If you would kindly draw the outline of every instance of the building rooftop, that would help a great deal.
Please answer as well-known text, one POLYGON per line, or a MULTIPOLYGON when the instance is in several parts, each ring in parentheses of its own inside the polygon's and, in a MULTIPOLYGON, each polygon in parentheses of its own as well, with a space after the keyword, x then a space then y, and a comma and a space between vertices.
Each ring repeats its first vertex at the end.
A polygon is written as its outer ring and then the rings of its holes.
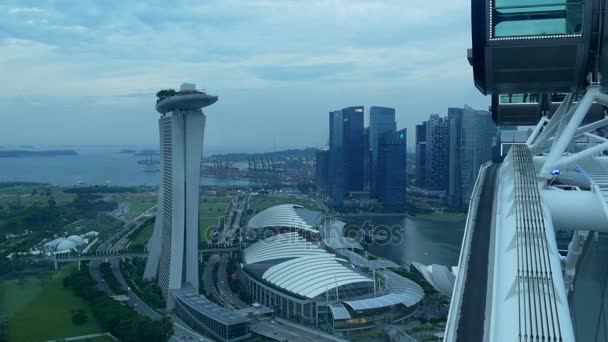
POLYGON ((305 256, 323 254, 328 254, 325 250, 317 245, 308 241, 300 236, 296 231, 291 233, 280 234, 260 241, 248 247, 244 254, 244 260, 246 264, 250 264, 281 259, 291 259, 305 256))
POLYGON ((416 262, 412 262, 412 266, 414 266, 433 287, 435 289, 439 292, 443 294, 451 297, 453 290, 456 278, 454 273, 449 270, 446 266, 440 265, 426 265, 416 262))
POLYGON ((351 316, 347 309, 345 308, 343 304, 339 303, 330 303, 329 307, 335 320, 346 320, 351 319, 351 316))
POLYGON ((217 96, 210 95, 202 91, 196 90, 196 85, 189 83, 183 83, 181 86, 180 91, 176 92, 172 89, 160 91, 159 94, 166 92, 162 95, 159 95, 156 106, 157 111, 162 114, 178 110, 181 111, 198 110, 203 107, 205 107, 217 102, 218 98, 217 96))
POLYGON ((290 292, 309 298, 314 298, 328 291, 341 286, 358 283, 370 283, 374 281, 369 277, 357 272, 343 264, 345 260, 337 258, 333 254, 326 253, 316 255, 301 257, 287 261, 271 267, 263 274, 263 279, 290 292))
POLYGON ((248 228, 251 229, 270 227, 285 227, 299 229, 317 233, 318 231, 317 224, 322 215, 323 212, 306 209, 301 206, 293 204, 285 204, 272 207, 264 210, 251 218, 248 223, 248 228))
POLYGON ((232 325, 247 322, 247 318, 243 315, 215 304, 202 295, 198 294, 192 287, 186 287, 181 289, 173 290, 172 291, 173 296, 182 303, 188 306, 204 315, 212 318, 226 325, 232 325))
POLYGON ((415 300, 415 298, 411 298, 406 294, 402 294, 390 293, 385 295, 376 297, 358 300, 346 301, 344 303, 356 311, 360 311, 374 309, 382 308, 399 304, 403 304, 409 307, 419 302, 419 300, 415 300))

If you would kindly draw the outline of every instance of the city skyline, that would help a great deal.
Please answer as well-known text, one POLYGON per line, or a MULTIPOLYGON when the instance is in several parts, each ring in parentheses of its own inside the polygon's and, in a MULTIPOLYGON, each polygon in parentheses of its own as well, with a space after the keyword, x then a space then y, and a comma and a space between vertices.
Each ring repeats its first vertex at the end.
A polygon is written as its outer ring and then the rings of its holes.
POLYGON ((0 6, 0 64, 4 66, 0 86, 0 244, 0 299, 0 329, 0 342, 74 340, 241 342, 255 340, 302 342, 372 341, 608 341, 608 263, 608 206, 608 58, 602 48, 608 37, 603 21, 608 0, 560 1, 456 0, 452 1, 284 0, 234 0, 155 2, 82 0, 76 5, 54 0, 6 0, 0 6))
POLYGON ((227 1, 204 5, 185 2, 171 8, 140 3, 115 3, 110 6, 90 3, 86 6, 46 6, 38 2, 10 1, 0 6, 3 30, 0 34, 1 62, 6 66, 1 91, 0 115, 3 119, 0 144, 72 145, 79 144, 155 144, 155 127, 145 119, 155 110, 150 106, 156 88, 188 80, 226 99, 213 110, 217 119, 209 126, 208 147, 223 146, 227 151, 257 151, 325 145, 329 136, 323 128, 327 108, 342 108, 352 103, 391 107, 397 110, 397 125, 413 131, 415 124, 432 112, 468 103, 477 108, 485 108, 490 102, 474 89, 464 50, 469 47, 469 2, 428 2, 408 11, 397 10, 404 4, 397 1, 373 4, 356 1, 338 1, 306 6, 296 2, 250 2, 245 5, 227 1), (172 46, 191 39, 209 42, 175 56, 172 46), (398 32, 407 32, 412 38, 404 41, 398 32), (165 44, 166 49, 159 49, 148 41, 165 44), (14 111, 20 112, 19 121, 11 118, 14 111), (332 34, 319 34, 318 26, 332 34), (436 81, 435 73, 442 74, 441 82, 436 81), (286 26, 282 15, 292 19, 286 26), (445 96, 436 99, 437 90, 445 96))

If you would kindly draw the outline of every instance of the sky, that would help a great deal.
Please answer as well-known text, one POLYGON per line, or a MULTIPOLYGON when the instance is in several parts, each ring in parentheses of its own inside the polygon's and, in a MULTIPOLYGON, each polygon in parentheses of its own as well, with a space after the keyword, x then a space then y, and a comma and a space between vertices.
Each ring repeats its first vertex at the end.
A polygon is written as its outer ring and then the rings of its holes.
POLYGON ((178 87, 183 82, 190 82, 219 97, 218 103, 206 108, 205 149, 223 152, 247 152, 322 146, 327 144, 329 111, 364 104, 367 122, 369 107, 375 105, 396 108, 398 128, 407 128, 412 143, 415 125, 433 113, 446 114, 448 107, 461 107, 465 104, 485 110, 490 102, 474 88, 471 68, 466 59, 466 49, 470 47, 470 0, 326 0, 223 0, 167 1, 107 0, 51 1, 3 0, 0 4, 0 145, 75 145, 124 144, 153 145, 158 143, 158 113, 154 110, 156 90, 178 87))

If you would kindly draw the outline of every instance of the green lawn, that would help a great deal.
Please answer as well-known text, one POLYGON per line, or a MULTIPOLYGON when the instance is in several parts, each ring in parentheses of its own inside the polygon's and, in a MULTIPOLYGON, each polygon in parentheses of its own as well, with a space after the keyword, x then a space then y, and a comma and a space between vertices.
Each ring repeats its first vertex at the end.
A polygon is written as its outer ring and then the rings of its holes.
POLYGON ((50 272, 46 272, 33 276, 26 276, 21 279, 13 278, 7 279, 0 281, 0 301, 1 309, 5 310, 9 317, 33 300, 42 290, 52 276, 50 272))
POLYGON ((157 203, 155 202, 133 202, 135 203, 131 203, 129 210, 126 216, 130 219, 134 219, 136 218, 144 212, 152 207, 157 203))
POLYGON ((231 201, 232 197, 207 197, 201 198, 200 205, 200 232, 202 241, 208 241, 211 237, 211 231, 213 227, 217 227, 224 222, 223 221, 225 213, 231 201))
POLYGON ((151 237, 154 229, 154 222, 155 221, 151 220, 144 226, 132 240, 131 245, 135 245, 139 244, 143 245, 147 245, 148 241, 151 237))
POLYGON ((53 274, 47 285, 43 287, 35 281, 26 282, 23 288, 9 284, 6 296, 11 297, 31 296, 30 300, 20 303, 13 301, 12 306, 17 308, 15 312, 9 319, 8 325, 9 337, 10 341, 42 341, 102 332, 86 303, 80 298, 74 295, 70 290, 63 287, 63 279, 76 268, 76 264, 70 264, 57 273, 53 274), (80 326, 73 325, 71 318, 72 310, 83 309, 88 317, 88 322, 80 326))
MULTIPOLYGON (((200 208, 199 212, 201 241, 209 241, 211 234, 211 229, 220 225, 223 221, 226 210, 230 203, 232 197, 206 197, 200 199, 200 208)), ((137 234, 132 241, 131 245, 141 244, 146 245, 153 232, 154 224, 155 223, 151 222, 137 234)))
POLYGON ((51 197, 46 196, 50 194, 55 202, 60 205, 70 202, 75 198, 75 194, 68 194, 63 192, 62 188, 45 184, 39 184, 37 185, 20 185, 0 188, 0 205, 9 205, 9 204, 26 207, 35 204, 46 206, 51 197))

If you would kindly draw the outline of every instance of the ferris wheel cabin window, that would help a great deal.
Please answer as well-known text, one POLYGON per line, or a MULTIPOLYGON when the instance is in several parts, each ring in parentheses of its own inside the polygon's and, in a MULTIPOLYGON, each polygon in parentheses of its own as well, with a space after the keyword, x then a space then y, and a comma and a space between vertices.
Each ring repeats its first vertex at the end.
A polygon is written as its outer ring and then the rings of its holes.
POLYGON ((578 36, 582 35, 583 21, 584 0, 490 0, 490 16, 491 38, 497 39, 512 38, 543 38, 553 36, 578 36))

